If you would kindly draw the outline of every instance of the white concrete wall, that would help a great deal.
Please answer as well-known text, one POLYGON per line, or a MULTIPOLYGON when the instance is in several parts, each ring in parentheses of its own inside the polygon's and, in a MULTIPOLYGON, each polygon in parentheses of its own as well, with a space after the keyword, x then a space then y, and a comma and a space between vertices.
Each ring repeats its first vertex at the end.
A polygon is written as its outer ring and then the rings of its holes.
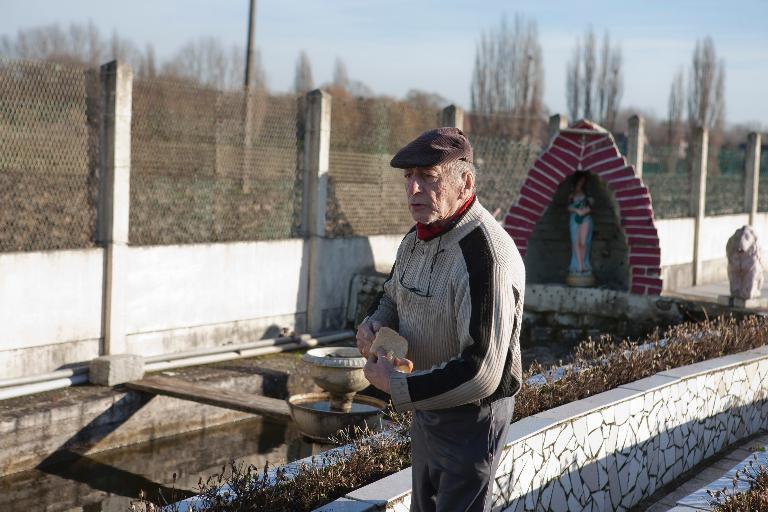
MULTIPOLYGON (((299 238, 290 240, 141 247, 128 247, 126 286, 126 351, 147 356, 248 341, 279 335, 282 329, 305 332, 308 280, 308 244, 299 238)), ((87 362, 102 351, 102 310, 104 249, 83 250, 0 254, 0 379, 34 375, 53 371, 65 365, 87 362)), ((349 286, 354 274, 374 269, 389 273, 402 235, 322 239, 319 247, 321 307, 331 330, 343 327, 349 286)))
POLYGON ((694 247, 694 227, 695 223, 693 218, 679 218, 677 219, 666 219, 656 220, 656 226, 658 234, 661 251, 661 267, 682 264, 691 263, 693 259, 694 247))
MULTIPOLYGON (((126 292, 127 351, 147 355, 156 355, 277 336, 281 328, 305 332, 308 281, 308 244, 299 238, 290 240, 145 247, 129 247, 126 292)), ((0 254, 0 379, 46 373, 70 364, 87 361, 101 353, 104 249, 81 250, 0 254)), ((320 269, 318 295, 326 328, 337 329, 345 322, 345 307, 353 274, 375 269, 388 274, 403 234, 319 240, 320 269)), ((691 265, 693 253, 693 218, 657 220, 661 247, 662 271, 668 285, 683 282, 691 265)), ((725 277, 724 246, 731 233, 748 221, 746 215, 708 217, 704 223, 702 248, 706 274, 713 279, 725 277)), ((759 213, 754 224, 764 248, 768 253, 768 213, 759 213)))
POLYGON ((0 379, 50 372, 66 364, 90 359, 99 355, 101 331, 104 249, 84 249, 78 250, 37 252, 0 253, 0 379))
POLYGON ((130 247, 126 289, 127 315, 126 323, 128 352, 152 355, 236 342, 252 341, 261 337, 277 335, 280 328, 303 330, 302 319, 306 312, 305 244, 300 238, 291 240, 141 247, 130 247))
MULTIPOLYGON (((656 225, 660 240, 662 275, 665 290, 691 286, 692 273, 694 234, 694 218, 679 218, 657 220, 656 225)), ((727 263, 725 248, 728 238, 739 228, 748 223, 748 214, 705 217, 702 228, 701 258, 702 262, 702 283, 721 281, 727 279, 727 263)), ((754 226, 763 249, 768 251, 768 213, 757 213, 754 226)))
POLYGON ((749 218, 747 214, 741 215, 726 215, 709 217, 705 217, 702 228, 702 238, 701 253, 702 261, 717 260, 722 260, 726 258, 726 254, 725 249, 727 241, 737 229, 749 223, 749 218))
POLYGON ((321 259, 317 298, 321 307, 323 330, 337 329, 344 324, 346 317, 346 307, 352 278, 355 274, 375 269, 380 272, 389 273, 394 262, 398 246, 404 235, 384 235, 368 237, 355 237, 330 239, 324 238, 319 240, 318 253, 321 259))
POLYGON ((761 212, 756 215, 753 227, 757 233, 758 239, 764 252, 768 255, 768 212, 761 212))

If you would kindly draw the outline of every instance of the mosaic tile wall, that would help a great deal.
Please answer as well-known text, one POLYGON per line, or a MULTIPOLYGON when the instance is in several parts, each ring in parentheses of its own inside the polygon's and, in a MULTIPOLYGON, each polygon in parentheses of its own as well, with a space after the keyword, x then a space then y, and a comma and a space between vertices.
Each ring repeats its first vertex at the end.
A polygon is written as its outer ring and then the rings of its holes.
MULTIPOLYGON (((493 510, 518 511, 597 511, 626 510, 701 461, 736 441, 768 426, 768 361, 765 348, 669 371, 629 385, 522 420, 532 427, 528 434, 519 435, 506 446, 497 474, 493 510), (562 412, 583 410, 563 419, 562 412)), ((410 496, 406 494, 388 502, 387 510, 401 512, 408 511, 410 496)))

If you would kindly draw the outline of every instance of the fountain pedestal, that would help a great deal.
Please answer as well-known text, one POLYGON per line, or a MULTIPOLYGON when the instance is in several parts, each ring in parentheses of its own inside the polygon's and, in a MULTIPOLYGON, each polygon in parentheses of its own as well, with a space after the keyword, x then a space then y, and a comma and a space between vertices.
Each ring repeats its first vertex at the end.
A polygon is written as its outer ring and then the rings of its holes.
POLYGON ((369 384, 363 373, 366 361, 355 347, 326 347, 309 350, 302 358, 305 363, 310 365, 310 374, 313 380, 325 392, 321 393, 309 393, 291 396, 288 401, 292 418, 303 434, 314 439, 325 440, 339 430, 348 427, 359 427, 378 428, 381 423, 381 416, 387 402, 371 397, 355 395, 359 391, 365 389, 369 384))

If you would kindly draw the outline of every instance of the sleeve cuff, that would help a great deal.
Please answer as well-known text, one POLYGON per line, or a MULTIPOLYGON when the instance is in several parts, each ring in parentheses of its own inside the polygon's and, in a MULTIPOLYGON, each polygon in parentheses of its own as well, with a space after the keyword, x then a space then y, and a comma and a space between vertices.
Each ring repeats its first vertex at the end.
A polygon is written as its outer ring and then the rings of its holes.
POLYGON ((399 412, 401 412, 413 409, 413 405, 410 399, 407 380, 407 374, 396 371, 392 373, 390 380, 390 393, 394 408, 399 412))

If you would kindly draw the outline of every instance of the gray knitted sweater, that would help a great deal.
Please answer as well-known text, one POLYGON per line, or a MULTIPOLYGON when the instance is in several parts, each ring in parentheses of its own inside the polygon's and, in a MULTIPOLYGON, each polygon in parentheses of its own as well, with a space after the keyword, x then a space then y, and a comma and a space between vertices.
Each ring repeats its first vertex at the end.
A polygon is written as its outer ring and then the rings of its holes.
POLYGON ((469 403, 489 403, 500 398, 514 395, 520 389, 521 367, 519 340, 523 306, 525 272, 522 259, 512 239, 486 209, 476 199, 450 230, 430 240, 417 240, 415 229, 406 235, 399 247, 395 263, 382 293, 369 312, 369 317, 396 330, 409 341, 408 357, 414 364, 413 374, 394 373, 390 380, 392 401, 397 410, 421 409, 425 410, 442 409, 469 403))

